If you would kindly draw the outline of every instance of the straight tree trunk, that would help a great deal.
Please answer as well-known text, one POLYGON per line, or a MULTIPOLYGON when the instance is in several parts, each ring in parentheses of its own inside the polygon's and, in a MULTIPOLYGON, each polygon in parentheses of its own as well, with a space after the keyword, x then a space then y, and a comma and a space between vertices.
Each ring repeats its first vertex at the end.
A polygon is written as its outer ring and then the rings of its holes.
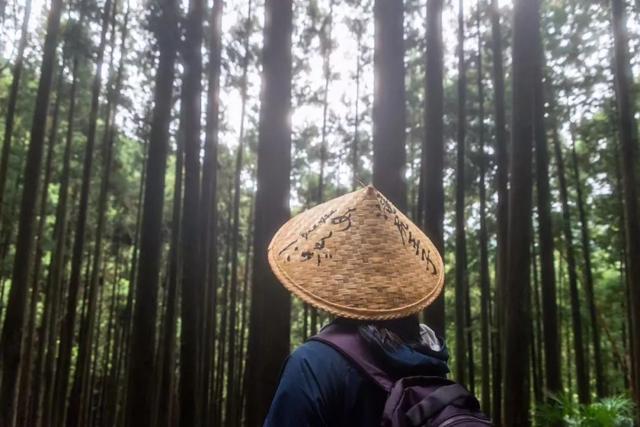
POLYGON ((241 176, 243 165, 243 153, 245 141, 245 127, 247 96, 247 84, 249 61, 249 41, 253 2, 249 0, 245 27, 244 56, 242 62, 242 71, 240 92, 241 102, 240 130, 235 165, 233 199, 232 204, 233 214, 231 234, 231 275, 229 299, 229 342, 227 378, 226 425, 231 426, 237 425, 236 415, 238 404, 238 397, 236 388, 237 380, 236 356, 237 314, 238 266, 238 253, 240 217, 241 176))
POLYGON ((129 426, 145 425, 153 417, 154 355, 156 328, 158 281, 161 260, 163 215, 166 163, 171 117, 174 67, 178 43, 177 18, 177 3, 173 0, 162 0, 161 5, 160 23, 162 30, 156 34, 160 52, 157 73, 155 78, 154 107, 149 138, 147 165, 144 188, 144 202, 140 230, 140 245, 135 304, 130 347, 131 361, 128 367, 127 422, 129 426))
POLYGON ((560 193, 562 205, 563 229, 569 279, 570 302, 573 334, 576 377, 579 401, 584 404, 589 402, 590 399, 589 392, 588 369, 586 368, 585 353, 585 347, 583 343, 581 312, 577 281, 576 263, 573 242, 573 236, 571 224, 571 219, 568 202, 568 194, 564 164, 559 138, 555 128, 553 141, 560 185, 560 193))
POLYGON ((403 29, 404 16, 403 0, 397 0, 392 2, 384 0, 374 0, 375 39, 374 62, 373 146, 373 184, 403 212, 407 209, 406 192, 406 184, 404 174, 406 166, 405 137, 406 116, 405 97, 404 36, 403 29))
POLYGON ((496 188, 498 199, 496 212, 497 234, 497 250, 496 277, 492 341, 493 352, 492 369, 492 413, 494 421, 497 427, 501 426, 502 383, 503 325, 504 301, 507 265, 508 200, 508 171, 507 138, 504 100, 505 96, 502 43, 502 38, 500 22, 500 13, 498 0, 491 0, 490 13, 491 24, 492 78, 494 88, 495 110, 494 115, 495 129, 496 177, 496 188))
POLYGON ((223 413, 224 404, 225 366, 227 362, 227 343, 229 303, 228 303, 231 250, 231 245, 229 244, 231 240, 232 218, 233 214, 232 195, 232 186, 229 186, 225 232, 226 241, 225 248, 222 291, 221 302, 222 309, 221 316, 221 321, 218 346, 218 356, 216 370, 217 379, 215 384, 216 386, 215 396, 216 406, 216 425, 223 425, 227 421, 223 413))
POLYGON ((481 388, 481 400, 483 412, 489 414, 491 410, 491 392, 490 388, 491 378, 490 349, 490 282, 488 252, 488 235, 486 221, 486 164, 485 141, 485 130, 484 126, 485 114, 484 106, 485 102, 483 76, 483 45, 481 28, 482 2, 479 0, 477 6, 477 29, 478 45, 477 68, 478 112, 479 127, 478 132, 478 152, 480 220, 479 240, 480 248, 480 281, 481 303, 481 369, 482 373, 481 388))
POLYGON ((359 148, 360 138, 359 133, 360 117, 360 113, 359 109, 360 105, 360 92, 362 63, 361 58, 362 34, 363 30, 361 21, 355 21, 357 42, 355 88, 355 102, 354 121, 353 138, 351 152, 352 174, 352 190, 355 191, 359 185, 359 166, 360 162, 359 157, 359 148))
MULTIPOLYGON (((201 392, 200 352, 201 346, 200 337, 201 301, 203 291, 201 258, 198 221, 194 221, 190 216, 185 214, 182 218, 182 253, 190 256, 184 256, 182 277, 180 381, 179 387, 180 405, 180 425, 199 427, 201 419, 201 401, 199 397, 201 392)), ((185 23, 185 38, 183 46, 183 60, 184 68, 181 99, 183 113, 180 119, 184 121, 184 129, 185 181, 183 207, 184 213, 197 212, 200 205, 200 178, 201 122, 201 83, 203 67, 201 54, 203 39, 203 20, 206 4, 205 0, 190 0, 185 23)))
POLYGON ((539 30, 539 0, 516 0, 514 4, 512 61, 513 67, 513 101, 511 167, 511 190, 509 194, 509 228, 507 241, 509 257, 506 282, 504 336, 504 388, 509 391, 504 396, 504 423, 507 427, 529 425, 529 344, 531 323, 529 288, 531 227, 530 222, 532 202, 532 183, 533 107, 534 95, 533 90, 536 47, 535 41, 539 30))
MULTIPOLYGON (((49 341, 49 337, 56 324, 59 303, 58 286, 52 286, 50 268, 47 273, 43 313, 41 319, 37 339, 38 344, 34 370, 35 381, 31 390, 32 396, 30 406, 30 424, 39 427, 42 414, 42 398, 48 385, 45 368, 49 351, 54 353, 54 347, 49 341)), ((61 101, 63 97, 61 92, 63 88, 62 84, 65 73, 64 63, 59 73, 56 103, 54 107, 54 122, 50 131, 50 140, 57 137, 61 101)), ((58 217, 59 205, 56 210, 53 234, 54 249, 52 251, 52 262, 58 255, 57 251, 60 239, 64 248, 64 240, 59 231, 61 225, 58 217)), ((68 189, 68 185, 60 180, 58 199, 58 204, 62 203, 66 204, 68 189)), ((67 145, 65 144, 63 159, 63 166, 61 174, 68 173, 67 145)), ((43 257, 36 255, 36 262, 43 257)), ((73 126, 68 122, 67 127, 73 126)), ((64 220, 66 223, 66 211, 64 220)))
POLYGON ((598 321, 598 313, 596 307, 594 291, 594 282, 591 263, 591 248, 590 244, 591 240, 589 231, 587 214, 585 206, 580 174, 575 146, 575 129, 571 128, 572 150, 572 163, 573 177, 575 181, 577 202, 581 232, 582 251, 584 267, 584 283, 591 327, 591 339, 593 347, 597 398, 601 398, 605 396, 604 370, 603 365, 600 332, 600 325, 598 321))
POLYGON ((49 188, 54 150, 57 140, 62 85, 65 68, 63 64, 58 73, 56 85, 56 98, 51 116, 52 120, 46 154, 42 188, 39 205, 40 210, 36 234, 36 240, 32 281, 31 298, 29 305, 25 354, 21 363, 20 384, 20 391, 18 395, 18 414, 17 425, 30 425, 29 419, 32 396, 31 384, 33 369, 33 355, 36 342, 34 342, 37 318, 37 304, 39 299, 43 251, 44 230, 47 216, 49 188))
POLYGON ((633 370, 634 375, 632 384, 636 405, 640 407, 640 358, 636 356, 640 355, 640 224, 638 220, 637 181, 636 173, 638 140, 636 123, 634 117, 634 98, 632 90, 633 78, 629 57, 626 25, 625 0, 612 0, 612 24, 614 36, 615 68, 614 66, 618 120, 618 124, 621 146, 621 166, 623 178, 623 190, 625 205, 625 226, 628 282, 630 289, 630 302, 631 321, 630 338, 632 353, 637 357, 633 359, 633 370))
POLYGON ((269 241, 277 230, 290 216, 288 203, 290 187, 291 152, 291 131, 288 118, 291 107, 292 56, 291 51, 292 17, 292 0, 266 0, 265 15, 264 43, 262 56, 263 64, 263 78, 257 154, 257 176, 258 188, 256 192, 253 273, 249 340, 247 366, 247 384, 251 385, 247 391, 246 425, 252 427, 262 425, 278 382, 280 367, 289 353, 290 309, 291 304, 290 297, 270 269, 267 259, 267 249, 269 241))
POLYGON ((222 20, 223 0, 214 0, 210 14, 210 27, 208 79, 204 158, 202 177, 201 215, 202 251, 202 264, 205 276, 203 280, 205 288, 204 304, 203 353, 202 371, 203 385, 202 401, 203 411, 203 425, 212 425, 212 407, 215 349, 215 333, 217 310, 218 258, 217 237, 217 173, 219 114, 219 95, 220 85, 222 20))
MULTIPOLYGON (((89 303, 87 313, 80 326, 77 362, 69 402, 68 420, 67 425, 75 427, 88 423, 83 417, 87 403, 91 372, 91 357, 96 314, 100 314, 100 306, 97 305, 100 292, 100 275, 102 267, 102 243, 105 226, 105 218, 107 207, 109 184, 113 154, 113 146, 115 138, 115 129, 112 124, 113 118, 112 111, 116 110, 118 101, 115 94, 119 91, 124 56, 127 52, 121 51, 121 63, 113 86, 108 94, 108 101, 106 106, 105 123, 102 145, 102 174, 98 199, 96 226, 91 268, 87 289, 89 303)), ((110 13, 111 39, 111 52, 108 70, 112 73, 116 34, 117 2, 110 13)), ((123 30, 126 34, 126 23, 123 30)))
POLYGON ((538 273, 537 258, 535 247, 532 238, 532 243, 531 254, 532 262, 531 266, 532 270, 532 280, 533 288, 532 299, 533 311, 531 332, 532 332, 531 360, 532 370, 534 374, 532 382, 533 383, 534 397, 536 403, 539 404, 543 402, 543 391, 544 383, 543 379, 542 354, 542 326, 541 317, 542 317, 540 293, 540 282, 538 273))
MULTIPOLYGON (((332 77, 331 61, 331 57, 333 46, 332 32, 333 24, 333 12, 334 0, 329 0, 329 14, 326 18, 322 26, 320 43, 323 60, 323 75, 324 79, 323 102, 323 108, 321 134, 320 161, 320 169, 316 203, 320 204, 324 201, 324 190, 325 170, 327 159, 327 143, 328 123, 329 101, 328 103, 329 90, 332 77)), ((313 336, 317 332, 312 332, 313 336)), ((317 313, 315 309, 312 312, 317 313)), ((312 324, 312 331, 314 327, 312 324)))
POLYGON ((467 322, 466 315, 466 309, 468 286, 468 279, 465 222, 465 149, 466 127, 466 65, 464 55, 464 27, 463 0, 458 1, 458 71, 457 94, 458 101, 457 122, 456 190, 455 205, 455 220, 456 224, 455 241, 455 295, 456 299, 455 306, 456 352, 456 381, 464 385, 469 385, 471 381, 467 365, 467 351, 465 340, 467 322))
POLYGON ((247 311, 247 306, 250 271, 251 250, 252 236, 252 226, 254 218, 253 205, 252 200, 247 221, 247 233, 245 237, 246 241, 244 271, 241 308, 241 316, 239 362, 239 367, 240 371, 238 377, 238 381, 240 384, 238 414, 237 416, 242 426, 242 414, 244 413, 245 395, 247 385, 244 381, 245 377, 245 370, 242 361, 246 360, 245 349, 245 340, 247 328, 247 323, 246 319, 247 311))
MULTIPOLYGON (((441 255, 444 251, 444 189, 443 185, 444 165, 444 157, 443 114, 444 106, 442 16, 443 0, 427 0, 426 69, 425 104, 425 115, 424 119, 426 130, 422 147, 421 164, 421 178, 423 182, 424 194, 423 200, 424 218, 423 228, 426 234, 431 240, 441 255)), ((444 338, 445 332, 444 288, 440 295, 424 312, 425 319, 437 334, 444 338)))
POLYGON ((535 70, 534 75, 534 127, 535 157, 537 192, 538 236, 540 251, 540 274, 543 312, 545 365, 546 381, 546 386, 549 392, 557 394, 562 391, 559 326, 558 321, 557 295, 555 279, 554 252, 554 237, 551 213, 551 200, 549 180, 549 160, 547 134, 545 123, 545 88, 543 84, 544 54, 542 47, 542 41, 538 38, 535 70))
POLYGON ((159 398, 157 419, 155 425, 171 426, 174 412, 172 395, 174 391, 176 360, 175 346, 176 340, 176 315, 178 295, 177 289, 180 261, 180 255, 179 251, 182 195, 183 157, 181 141, 179 137, 176 152, 175 171, 171 231, 171 240, 169 254, 169 267, 167 281, 168 290, 167 294, 166 311, 164 317, 164 324, 160 365, 158 370, 160 374, 159 385, 159 398))
POLYGON ((7 109, 5 121, 3 146, 0 156, 0 220, 3 216, 4 196, 6 188, 6 181, 8 170, 9 159, 11 152, 12 139, 16 108, 22 73, 24 66, 24 55, 28 40, 28 27, 31 11, 31 0, 27 0, 25 4, 25 8, 16 58, 12 70, 12 80, 7 101, 7 109))
POLYGON ((47 296, 46 305, 50 312, 49 317, 45 317, 46 326, 41 343, 46 342, 46 355, 41 369, 44 374, 44 384, 41 398, 39 398, 35 425, 41 427, 41 422, 52 423, 54 394, 55 371, 57 351, 56 343, 58 336, 58 321, 63 293, 64 266, 67 255, 67 245, 69 220, 68 219, 71 159, 75 117, 76 95, 79 76, 79 58, 74 55, 72 69, 72 80, 68 96, 69 100, 66 135, 59 186, 59 193, 54 226, 54 239, 55 243, 48 269, 47 287, 51 297, 47 296))
POLYGON ((42 161, 46 128, 47 114, 55 64, 61 13, 63 8, 63 0, 52 0, 47 21, 46 33, 32 125, 24 172, 24 180, 12 278, 12 285, 8 297, 7 308, 0 341, 0 359, 2 363, 2 382, 0 390, 0 425, 11 427, 15 421, 16 409, 16 398, 19 382, 18 374, 23 348, 25 320, 31 265, 31 254, 34 243, 34 228, 36 203, 40 184, 40 172, 42 161))
POLYGON ((112 0, 106 0, 103 8, 102 19, 102 26, 96 62, 96 69, 91 91, 91 103, 88 121, 87 141, 85 147, 78 215, 76 225, 69 283, 69 294, 60 334, 60 350, 57 363, 54 397, 53 415, 53 426, 61 426, 64 420, 68 389, 69 377, 76 316, 78 295, 81 283, 81 273, 86 235, 86 229, 94 152, 99 105, 99 97, 101 92, 103 63, 112 6, 112 0))
POLYGON ((102 370, 103 376, 100 391, 100 398, 98 410, 98 421, 95 425, 104 427, 106 418, 107 402, 111 395, 112 390, 110 387, 113 380, 111 373, 110 365, 115 364, 111 356, 117 343, 116 324, 117 292, 117 286, 120 279, 121 245, 116 236, 115 241, 114 279, 111 284, 111 297, 109 305, 109 313, 107 321, 107 328, 105 348, 102 361, 102 370))
MULTIPOLYGON (((328 100, 330 84, 332 76, 331 61, 331 57, 333 46, 332 32, 333 24, 333 11, 334 1, 330 0, 329 15, 325 19, 322 25, 320 39, 320 47, 323 58, 323 75, 324 79, 323 102, 323 111, 321 133, 320 160, 320 169, 316 203, 319 204, 323 202, 325 198, 324 192, 325 186, 325 171, 327 160, 327 141, 329 104, 328 100)), ((311 315, 311 336, 318 334, 318 311, 315 307, 310 307, 311 315)))

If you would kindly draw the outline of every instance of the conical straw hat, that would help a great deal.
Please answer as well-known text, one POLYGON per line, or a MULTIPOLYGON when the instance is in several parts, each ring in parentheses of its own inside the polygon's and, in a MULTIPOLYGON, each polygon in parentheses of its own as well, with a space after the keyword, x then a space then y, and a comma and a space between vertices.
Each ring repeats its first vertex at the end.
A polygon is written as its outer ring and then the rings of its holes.
POLYGON ((269 245, 268 258, 273 272, 288 290, 309 304, 338 316, 356 319, 382 320, 404 317, 418 312, 433 302, 443 289, 444 275, 442 258, 429 238, 385 197, 371 185, 316 206, 292 218, 279 229, 269 245))

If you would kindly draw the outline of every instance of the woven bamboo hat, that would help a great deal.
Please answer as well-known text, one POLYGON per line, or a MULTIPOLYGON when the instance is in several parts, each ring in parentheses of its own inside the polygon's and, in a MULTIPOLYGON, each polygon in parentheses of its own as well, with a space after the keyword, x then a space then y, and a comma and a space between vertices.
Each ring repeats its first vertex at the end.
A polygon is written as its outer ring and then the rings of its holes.
POLYGON ((311 305, 338 316, 355 319, 380 320, 405 317, 418 312, 433 302, 443 289, 444 275, 442 258, 429 238, 385 197, 371 185, 318 205, 292 218, 277 231, 268 248, 269 263, 276 276, 289 291, 311 305))

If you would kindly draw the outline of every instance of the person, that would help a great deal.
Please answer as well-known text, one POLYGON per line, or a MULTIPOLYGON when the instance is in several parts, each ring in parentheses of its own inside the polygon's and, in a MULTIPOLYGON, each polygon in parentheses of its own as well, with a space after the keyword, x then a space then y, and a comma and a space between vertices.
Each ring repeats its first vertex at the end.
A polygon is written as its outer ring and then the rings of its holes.
POLYGON ((270 265, 276 276, 289 291, 310 305, 336 316, 330 325, 295 350, 287 359, 264 426, 268 427, 307 426, 371 426, 380 425, 388 393, 344 351, 323 337, 330 330, 336 330, 363 346, 370 355, 373 364, 392 380, 418 375, 446 377, 448 354, 445 344, 428 326, 419 323, 418 314, 440 294, 444 283, 443 260, 430 239, 383 195, 371 185, 317 206, 292 218, 277 232, 269 246, 268 256, 270 265))

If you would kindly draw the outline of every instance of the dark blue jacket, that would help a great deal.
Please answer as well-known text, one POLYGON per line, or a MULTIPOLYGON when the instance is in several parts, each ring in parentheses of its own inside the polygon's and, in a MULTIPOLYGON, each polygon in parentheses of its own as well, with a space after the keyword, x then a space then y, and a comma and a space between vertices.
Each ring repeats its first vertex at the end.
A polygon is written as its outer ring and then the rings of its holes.
MULTIPOLYGON (((387 393, 362 374, 356 366, 330 346, 321 342, 309 340, 293 352, 288 359, 282 373, 280 382, 264 425, 266 427, 342 427, 375 426, 379 425, 387 393)), ((426 346, 412 345, 389 346, 372 339, 367 339, 372 351, 376 353, 380 366, 393 376, 426 375, 446 375, 449 371, 446 363, 448 356, 446 348, 436 351, 426 346)))

